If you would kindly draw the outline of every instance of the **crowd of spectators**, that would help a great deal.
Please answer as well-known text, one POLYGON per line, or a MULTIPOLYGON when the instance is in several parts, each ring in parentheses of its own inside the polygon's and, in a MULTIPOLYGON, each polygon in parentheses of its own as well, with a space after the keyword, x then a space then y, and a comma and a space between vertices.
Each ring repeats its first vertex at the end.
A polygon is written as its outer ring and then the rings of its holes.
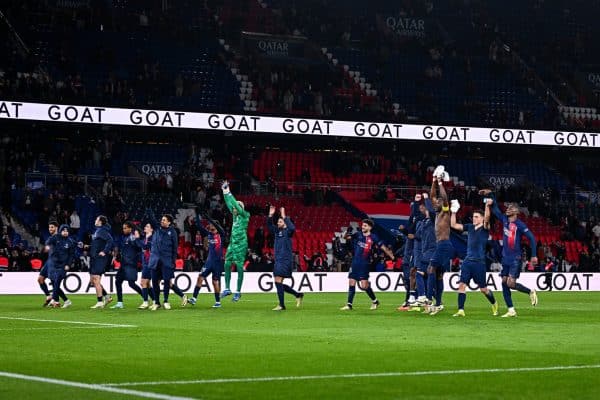
MULTIPOLYGON (((316 48, 331 45, 358 49, 374 62, 376 72, 367 78, 378 94, 367 102, 363 102, 366 92, 356 86, 339 65, 332 70, 327 67, 289 63, 273 63, 247 52, 218 49, 213 56, 227 67, 238 67, 255 85, 253 96, 259 112, 283 114, 305 114, 341 118, 363 117, 377 120, 406 121, 408 108, 402 103, 399 110, 392 107, 394 100, 383 71, 390 60, 390 52, 398 45, 397 38, 392 39, 367 16, 354 12, 335 12, 328 17, 324 10, 335 11, 338 4, 320 0, 304 4, 270 3, 270 26, 278 27, 269 33, 307 36, 311 45, 316 48), (305 13, 305 8, 314 6, 323 13, 305 13), (352 95, 340 95, 346 89, 351 89, 352 95)), ((479 2, 455 4, 463 15, 469 15, 476 39, 471 48, 461 48, 464 43, 444 39, 444 35, 433 29, 426 37, 400 40, 401 49, 426 54, 428 61, 421 77, 417 77, 416 110, 409 111, 411 117, 439 123, 451 112, 455 114, 455 119, 487 125, 504 126, 510 125, 555 127, 570 121, 561 120, 547 93, 542 93, 535 72, 505 48, 502 31, 479 2), (532 97, 540 98, 547 111, 542 116, 527 104, 504 102, 483 102, 475 99, 479 89, 475 79, 479 72, 472 61, 473 57, 487 57, 492 78, 500 80, 508 71, 517 87, 525 88, 532 97), (443 78, 446 69, 461 65, 465 101, 458 109, 444 110, 443 97, 435 95, 436 82, 443 78)), ((76 61, 79 50, 69 39, 47 44, 49 54, 42 60, 33 55, 25 55, 12 40, 6 40, 4 53, 11 55, 0 66, 0 93, 15 99, 107 104, 136 107, 173 106, 167 98, 188 96, 198 92, 198 82, 183 73, 166 73, 164 60, 139 48, 133 65, 122 66, 109 47, 101 45, 87 50, 91 53, 83 58, 101 70, 100 79, 92 78, 82 72, 82 63, 76 61), (57 59, 57 65, 48 65, 48 59, 57 59)), ((26 3, 10 1, 6 10, 7 17, 26 40, 35 37, 39 29, 60 34, 75 34, 88 31, 149 33, 166 41, 176 40, 194 44, 203 35, 225 36, 222 31, 232 31, 233 38, 239 39, 241 25, 233 17, 224 22, 213 17, 232 5, 208 2, 201 4, 192 12, 186 8, 179 10, 168 2, 140 8, 115 5, 111 7, 94 3, 75 9, 52 6, 43 1, 26 3), (193 18, 194 24, 181 24, 183 17, 193 18)), ((398 5, 397 16, 408 18, 435 16, 438 11, 430 1, 406 1, 398 5)), ((240 111, 240 104, 228 103, 234 108, 222 112, 240 111)), ((585 101, 578 101, 577 105, 593 105, 585 101)), ((8 39, 12 39, 12 32, 4 32, 8 39)))

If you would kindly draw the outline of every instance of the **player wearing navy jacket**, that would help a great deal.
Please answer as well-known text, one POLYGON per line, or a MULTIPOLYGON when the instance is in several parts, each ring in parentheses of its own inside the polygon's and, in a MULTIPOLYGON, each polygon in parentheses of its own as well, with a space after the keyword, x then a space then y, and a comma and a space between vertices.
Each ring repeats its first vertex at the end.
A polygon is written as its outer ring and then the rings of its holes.
POLYGON ((400 228, 402 232, 406 237, 402 262, 402 266, 403 280, 406 292, 404 303, 398 307, 397 311, 407 311, 409 308, 409 304, 414 302, 416 298, 415 286, 416 270, 414 267, 414 259, 413 255, 414 247, 416 226, 420 212, 419 207, 419 203, 421 200, 421 194, 417 194, 415 197, 415 201, 411 203, 410 207, 411 211, 409 218, 407 227, 401 225, 400 228))
MULTIPOLYGON (((75 249, 77 245, 75 241, 69 238, 69 226, 64 224, 59 227, 58 233, 49 238, 46 245, 49 247, 48 271, 48 275, 51 280, 53 288, 52 295, 52 300, 49 305, 54 308, 60 307, 59 296, 66 298, 60 286, 66 276, 66 272, 71 268, 75 257, 75 249)), ((72 303, 67 299, 62 308, 68 308, 72 303)))
MULTIPOLYGON (((48 287, 46 283, 46 279, 48 279, 48 271, 50 259, 50 254, 48 254, 48 258, 46 262, 40 270, 37 280, 41 290, 42 290, 46 297, 45 301, 43 305, 44 307, 48 305, 52 300, 52 296, 48 287)), ((57 230, 59 226, 58 222, 54 220, 50 220, 48 224, 48 230, 50 237, 46 241, 45 246, 45 250, 47 253, 50 249, 48 242, 53 236, 57 234, 57 230)))
POLYGON ((207 218, 208 222, 208 226, 206 229, 203 225, 199 215, 196 219, 196 225, 202 236, 208 239, 209 248, 208 249, 208 256, 203 268, 198 277, 192 298, 188 299, 190 304, 195 305, 204 280, 208 278, 212 273, 212 278, 215 300, 215 304, 211 307, 216 308, 221 308, 220 296, 221 290, 220 280, 224 270, 223 245, 222 239, 224 235, 223 229, 215 222, 207 218))
POLYGON ((529 295, 531 303, 535 307, 538 303, 538 299, 536 291, 532 290, 517 282, 520 275, 522 264, 522 251, 521 242, 522 236, 526 237, 530 243, 532 256, 530 259, 531 264, 535 266, 538 261, 537 257, 536 240, 533 234, 524 222, 518 219, 519 209, 516 204, 509 204, 506 209, 504 214, 500 211, 495 197, 489 189, 479 191, 481 195, 489 196, 493 201, 492 210, 494 214, 503 225, 502 271, 501 271, 503 294, 508 310, 502 317, 516 317, 517 313, 513 305, 512 298, 511 289, 517 290, 529 295))
POLYGON ((285 214, 285 208, 281 207, 279 216, 276 226, 273 222, 276 208, 270 205, 269 214, 267 221, 267 226, 274 238, 274 266, 273 273, 279 304, 272 311, 281 311, 286 309, 284 301, 284 292, 292 294, 296 299, 296 306, 300 307, 305 294, 297 292, 291 287, 283 283, 284 278, 292 278, 293 249, 292 251, 292 237, 295 231, 295 226, 289 217, 285 214))
POLYGON ((112 301, 112 297, 107 294, 101 283, 101 279, 109 260, 109 255, 113 248, 113 239, 110 230, 110 226, 106 217, 101 215, 96 218, 95 223, 96 230, 93 234, 90 249, 90 284, 96 288, 97 302, 91 309, 103 308, 112 301))
POLYGON ((164 284, 163 291, 164 302, 163 307, 168 310, 172 308, 168 302, 169 292, 171 289, 182 298, 182 306, 187 305, 187 296, 173 283, 178 244, 178 235, 173 225, 174 217, 168 213, 162 216, 160 223, 160 228, 153 233, 149 263, 149 267, 152 271, 152 283, 155 297, 154 304, 149 308, 154 311, 160 308, 159 298, 160 292, 160 282, 162 279, 164 284))
POLYGON ((119 270, 116 275, 116 279, 115 283, 117 294, 117 303, 110 308, 115 309, 120 309, 124 308, 123 301, 123 295, 122 288, 123 282, 127 281, 130 288, 142 296, 142 289, 136 283, 138 272, 137 273, 138 264, 141 260, 143 243, 140 237, 139 232, 131 221, 125 221, 122 226, 123 236, 123 244, 121 248, 121 265, 119 270))
POLYGON ((379 307, 380 303, 377 299, 370 285, 369 278, 369 268, 371 261, 372 254, 376 248, 381 248, 393 261, 395 258, 393 254, 371 231, 374 226, 374 222, 370 219, 363 219, 361 227, 361 231, 354 233, 353 238, 354 254, 349 275, 349 284, 348 299, 347 304, 340 310, 348 311, 353 309, 353 300, 355 295, 356 283, 359 282, 359 287, 366 292, 372 302, 370 309, 375 310, 379 307))
POLYGON ((420 236, 421 238, 421 263, 417 268, 417 282, 422 286, 422 290, 416 289, 420 292, 417 301, 424 305, 425 312, 429 312, 432 303, 434 292, 433 294, 434 287, 429 284, 429 277, 434 274, 430 268, 430 263, 435 253, 437 247, 435 223, 438 214, 432 202, 427 193, 423 193, 423 197, 425 206, 425 218, 421 226, 420 236))

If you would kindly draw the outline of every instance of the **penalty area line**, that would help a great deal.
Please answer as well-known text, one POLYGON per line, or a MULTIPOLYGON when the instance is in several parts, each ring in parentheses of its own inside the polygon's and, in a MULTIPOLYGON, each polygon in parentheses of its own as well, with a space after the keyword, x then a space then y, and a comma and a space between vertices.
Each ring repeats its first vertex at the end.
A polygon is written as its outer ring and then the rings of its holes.
POLYGON ((0 319, 9 320, 29 321, 38 322, 65 323, 64 324, 88 325, 108 327, 131 328, 136 328, 138 325, 121 324, 99 323, 94 322, 76 321, 45 319, 22 318, 20 317, 6 317, 0 316, 0 319))
POLYGON ((137 397, 150 399, 171 400, 198 400, 193 398, 187 397, 172 396, 170 395, 151 392, 147 392, 129 389, 125 389, 113 387, 109 387, 97 384, 90 384, 78 382, 35 376, 0 371, 0 377, 4 377, 14 379, 37 382, 78 388, 104 392, 115 393, 137 397))
POLYGON ((539 372, 542 371, 558 371, 588 369, 596 369, 600 368, 600 364, 593 365, 582 365, 539 367, 505 368, 481 369, 451 370, 387 372, 377 373, 359 373, 347 374, 325 375, 283 376, 259 377, 235 378, 209 379, 169 381, 141 382, 115 383, 108 383, 102 384, 109 387, 132 386, 169 385, 204 384, 227 383, 248 383, 261 382, 284 381, 315 380, 356 378, 398 377, 445 375, 474 374, 483 373, 539 372))

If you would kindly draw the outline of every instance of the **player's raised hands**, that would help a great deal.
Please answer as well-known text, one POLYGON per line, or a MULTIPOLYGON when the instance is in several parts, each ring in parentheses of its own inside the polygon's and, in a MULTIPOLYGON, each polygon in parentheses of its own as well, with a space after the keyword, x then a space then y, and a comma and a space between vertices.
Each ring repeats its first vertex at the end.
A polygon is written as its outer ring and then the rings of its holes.
POLYGON ((230 192, 229 185, 228 181, 226 180, 225 179, 222 183, 221 188, 224 193, 228 193, 230 192))

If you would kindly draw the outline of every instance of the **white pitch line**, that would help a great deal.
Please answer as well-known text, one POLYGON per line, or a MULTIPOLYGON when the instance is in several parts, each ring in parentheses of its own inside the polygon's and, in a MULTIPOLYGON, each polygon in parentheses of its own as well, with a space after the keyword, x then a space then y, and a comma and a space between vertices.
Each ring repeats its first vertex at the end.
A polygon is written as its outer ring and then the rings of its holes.
POLYGON ((15 317, 1 317, 0 315, 0 319, 11 320, 31 321, 40 322, 49 322, 70 324, 87 325, 101 326, 108 327, 131 328, 136 328, 136 325, 120 324, 101 323, 78 321, 57 320, 49 319, 35 319, 15 317))
POLYGON ((47 327, 13 328, 0 328, 0 331, 14 331, 25 330, 29 331, 34 330, 62 330, 85 329, 117 329, 121 327, 115 326, 85 326, 81 327, 77 326, 78 327, 47 327))
POLYGON ((0 371, 0 377, 4 377, 28 381, 32 381, 58 385, 87 389, 94 391, 98 391, 115 393, 151 399, 172 400, 196 400, 188 397, 181 397, 151 392, 147 392, 128 389, 122 389, 113 387, 109 387, 97 384, 92 384, 48 378, 36 376, 26 375, 0 371))
POLYGON ((107 383, 102 385, 111 387, 126 386, 170 385, 201 384, 226 383, 246 383, 280 381, 316 380, 349 378, 397 377, 408 376, 449 375, 465 374, 488 373, 519 372, 556 371, 586 369, 595 369, 600 368, 600 364, 595 365, 538 367, 479 369, 457 370, 419 371, 389 372, 328 375, 285 376, 261 377, 235 378, 209 379, 178 381, 135 382, 121 383, 107 383))

